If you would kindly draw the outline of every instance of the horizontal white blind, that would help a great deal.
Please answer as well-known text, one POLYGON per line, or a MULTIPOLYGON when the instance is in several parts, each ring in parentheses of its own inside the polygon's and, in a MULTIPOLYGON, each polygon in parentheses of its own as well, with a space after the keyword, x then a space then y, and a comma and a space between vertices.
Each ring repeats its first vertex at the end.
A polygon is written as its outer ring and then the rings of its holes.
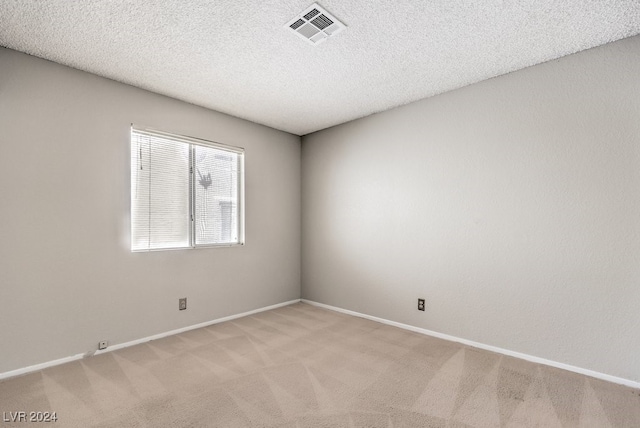
POLYGON ((131 244, 134 251, 216 245, 242 244, 242 196, 243 150, 217 144, 205 145, 199 140, 148 131, 132 129, 131 134, 131 244))
POLYGON ((183 143, 160 137, 132 131, 131 152, 131 180, 132 250, 141 250, 188 247, 190 243, 190 212, 189 191, 190 187, 189 160, 189 144, 183 143))

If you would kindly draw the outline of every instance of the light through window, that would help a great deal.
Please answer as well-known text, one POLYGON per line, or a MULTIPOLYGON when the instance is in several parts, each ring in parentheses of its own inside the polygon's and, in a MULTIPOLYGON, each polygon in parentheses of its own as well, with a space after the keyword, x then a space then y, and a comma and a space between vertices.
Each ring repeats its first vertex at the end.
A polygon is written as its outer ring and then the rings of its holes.
POLYGON ((133 251, 138 251, 225 245, 243 244, 242 189, 244 154, 243 149, 158 132, 131 128, 131 246, 133 251))

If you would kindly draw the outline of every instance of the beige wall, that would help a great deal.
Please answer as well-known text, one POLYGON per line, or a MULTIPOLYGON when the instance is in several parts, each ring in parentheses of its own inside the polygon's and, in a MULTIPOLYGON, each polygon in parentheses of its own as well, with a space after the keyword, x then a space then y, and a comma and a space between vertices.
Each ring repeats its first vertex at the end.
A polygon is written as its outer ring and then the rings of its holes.
POLYGON ((298 137, 98 77, 0 47, 0 373, 96 349, 98 340, 106 339, 115 344, 298 298, 300 291, 300 142, 298 137), (129 251, 129 128, 131 123, 246 148, 246 243, 245 247, 137 253, 129 251), (178 312, 178 298, 187 296, 189 308, 178 312))
MULTIPOLYGON (((304 298, 640 382, 636 352, 640 347, 640 67, 640 37, 635 37, 511 74, 304 137, 302 146, 303 192, 302 294, 304 298), (427 298, 427 312, 415 310, 417 297, 427 298)), ((300 297, 300 138, 9 50, 0 48, 0 373, 96 349, 98 339, 120 343, 300 297), (246 247, 138 253, 129 252, 129 179, 128 136, 130 123, 246 147, 246 247), (178 312, 176 299, 188 296, 189 310, 178 312)))
POLYGON ((303 189, 303 298, 631 380, 640 381, 640 169, 640 37, 635 37, 520 71, 303 137, 302 155, 303 189), (417 298, 427 298, 427 312, 416 311, 417 298))

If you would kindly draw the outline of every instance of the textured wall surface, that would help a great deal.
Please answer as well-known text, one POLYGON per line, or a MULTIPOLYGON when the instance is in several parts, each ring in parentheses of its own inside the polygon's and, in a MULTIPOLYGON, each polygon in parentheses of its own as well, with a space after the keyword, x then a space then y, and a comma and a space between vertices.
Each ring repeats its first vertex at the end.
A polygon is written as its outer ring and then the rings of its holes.
POLYGON ((640 37, 634 37, 513 73, 304 137, 302 150, 303 192, 303 294, 304 298, 547 359, 640 382, 638 355, 640 344, 640 100, 640 37), (418 297, 427 298, 426 312, 416 311, 418 297))
POLYGON ((96 349, 99 340, 106 339, 115 344, 298 298, 300 291, 300 146, 299 137, 220 114, 0 47, 0 345, 0 373, 96 349), (134 253, 129 250, 129 131, 131 123, 246 148, 246 245, 242 247, 134 253), (178 297, 188 297, 188 310, 178 312, 178 297))

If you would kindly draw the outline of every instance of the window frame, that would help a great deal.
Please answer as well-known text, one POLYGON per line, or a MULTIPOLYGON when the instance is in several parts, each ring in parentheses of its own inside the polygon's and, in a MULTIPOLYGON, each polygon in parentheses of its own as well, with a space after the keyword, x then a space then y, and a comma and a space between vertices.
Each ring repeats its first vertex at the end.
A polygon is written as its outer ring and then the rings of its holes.
POLYGON ((151 128, 131 125, 129 135, 129 221, 130 225, 129 238, 131 252, 148 252, 213 248, 237 247, 245 245, 245 151, 243 147, 233 146, 199 138, 171 133, 151 128), (151 137, 166 139, 189 146, 189 188, 188 192, 189 204, 189 244, 185 246, 154 248, 133 248, 133 233, 132 170, 132 153, 134 141, 134 133, 151 137), (195 176, 195 150, 194 146, 216 149, 236 154, 238 158, 237 163, 237 229, 238 237, 237 242, 226 243, 196 244, 196 234, 195 207, 196 203, 195 176))

